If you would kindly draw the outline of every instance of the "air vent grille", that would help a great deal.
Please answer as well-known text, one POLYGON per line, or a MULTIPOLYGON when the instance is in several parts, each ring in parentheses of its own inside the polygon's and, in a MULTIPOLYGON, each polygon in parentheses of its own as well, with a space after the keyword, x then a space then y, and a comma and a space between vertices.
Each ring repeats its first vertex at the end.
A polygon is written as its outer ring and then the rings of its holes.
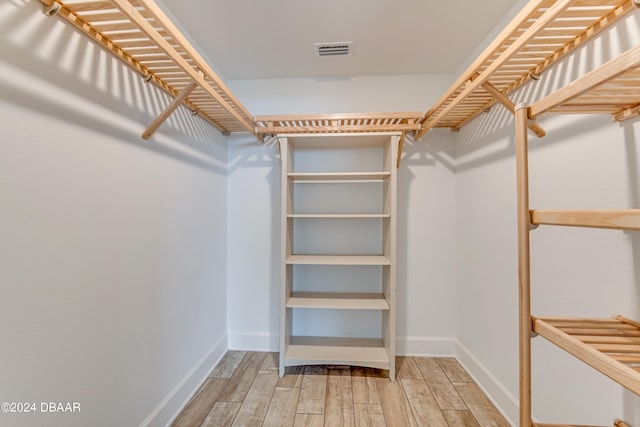
POLYGON ((314 43, 314 50, 317 56, 321 57, 330 56, 352 56, 353 42, 348 42, 322 43, 314 43))

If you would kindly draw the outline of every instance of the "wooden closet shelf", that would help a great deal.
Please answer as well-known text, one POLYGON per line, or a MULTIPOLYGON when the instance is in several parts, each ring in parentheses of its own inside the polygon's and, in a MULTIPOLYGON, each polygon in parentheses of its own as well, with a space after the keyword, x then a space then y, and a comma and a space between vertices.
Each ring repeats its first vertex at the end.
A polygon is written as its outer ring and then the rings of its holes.
POLYGON ((529 118, 533 119, 546 112, 569 113, 609 113, 613 115, 615 120, 623 120, 639 114, 640 98, 640 87, 637 83, 640 78, 640 46, 636 46, 564 87, 532 104, 529 113, 529 118))
POLYGON ((357 213, 355 214, 287 214, 287 218, 292 219, 372 219, 389 218, 392 216, 389 214, 380 213, 370 214, 363 214, 357 213))
POLYGON ((287 301, 286 308, 313 308, 336 309, 384 310, 389 310, 389 304, 382 293, 366 293, 314 292, 293 292, 287 301))
POLYGON ((635 230, 640 230, 640 209, 626 209, 622 210, 530 210, 531 223, 535 225, 557 225, 600 228, 635 230))
POLYGON ((540 318, 532 317, 532 330, 540 335, 640 396, 640 331, 640 324, 620 316, 614 318, 576 318, 546 317, 540 318))
POLYGON ((254 132, 255 124, 251 115, 207 63, 156 4, 151 0, 70 1, 40 0, 52 13, 60 15, 87 36, 124 62, 145 78, 179 101, 176 106, 170 106, 158 118, 157 127, 182 103, 223 132, 254 132))
MULTIPOLYGON (((531 0, 525 7, 453 84, 425 115, 421 122, 422 128, 413 139, 417 139, 430 129, 436 127, 447 127, 457 130, 498 101, 512 111, 513 105, 505 96, 533 79, 538 79, 541 73, 635 8, 633 0, 603 0, 596 2, 584 0, 531 0)), ((535 133, 540 136, 545 132, 534 128, 535 133)))
POLYGON ((286 366, 314 364, 341 365, 354 365, 379 369, 389 369, 389 358, 382 339, 356 338, 343 338, 296 336, 292 336, 285 352, 286 366))
POLYGON ((293 172, 286 175, 291 180, 297 183, 322 183, 326 182, 345 183, 352 182, 356 183, 361 182, 379 182, 390 177, 392 173, 388 172, 333 172, 323 173, 301 172, 293 172))
POLYGON ((300 115, 279 115, 259 116, 255 117, 256 128, 254 133, 264 135, 273 134, 338 133, 377 132, 397 132, 416 131, 420 128, 419 121, 422 117, 422 112, 396 112, 392 113, 363 113, 300 115))
POLYGON ((312 265, 390 265, 390 261, 386 256, 368 255, 292 255, 287 258, 286 263, 289 264, 312 265))

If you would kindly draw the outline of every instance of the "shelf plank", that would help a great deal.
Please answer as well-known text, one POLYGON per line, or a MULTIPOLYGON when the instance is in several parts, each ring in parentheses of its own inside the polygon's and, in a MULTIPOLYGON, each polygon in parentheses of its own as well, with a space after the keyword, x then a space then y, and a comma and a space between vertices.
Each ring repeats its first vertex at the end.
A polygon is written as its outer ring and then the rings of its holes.
POLYGON ((372 255, 291 255, 285 263, 289 264, 316 265, 390 265, 390 261, 386 256, 372 255))
POLYGON ((561 225, 570 226, 633 230, 640 230, 640 209, 623 209, 619 210, 530 210, 531 224, 561 225))
POLYGON ((335 293, 313 292, 293 292, 287 301, 286 308, 311 308, 334 309, 382 310, 390 310, 389 304, 381 293, 335 293))
POLYGON ((373 218, 371 219, 382 218, 390 218, 391 214, 377 213, 375 214, 287 214, 287 218, 300 219, 362 219, 366 219, 373 218))
POLYGON ((287 177, 291 180, 297 183, 347 183, 352 182, 356 183, 361 182, 380 182, 390 177, 392 173, 383 171, 372 171, 370 172, 328 172, 322 173, 300 172, 292 172, 287 174, 287 177))
POLYGON ((578 319, 572 320, 553 318, 532 318, 533 331, 544 337, 558 346, 612 379, 640 396, 640 373, 634 368, 638 367, 636 362, 630 365, 625 364, 620 360, 629 360, 634 361, 640 354, 640 344, 629 343, 624 345, 617 345, 596 343, 584 342, 580 337, 569 333, 573 323, 584 329, 595 329, 599 331, 612 329, 612 336, 619 336, 618 331, 625 331, 630 326, 639 330, 636 326, 625 323, 621 317, 613 319, 578 319), (624 353, 625 357, 621 358, 617 353, 624 353), (610 352, 615 354, 609 355, 604 352, 610 352))
POLYGON ((381 339, 355 338, 311 337, 293 336, 285 351, 285 366, 318 364, 339 365, 353 365, 388 370, 390 361, 381 339))

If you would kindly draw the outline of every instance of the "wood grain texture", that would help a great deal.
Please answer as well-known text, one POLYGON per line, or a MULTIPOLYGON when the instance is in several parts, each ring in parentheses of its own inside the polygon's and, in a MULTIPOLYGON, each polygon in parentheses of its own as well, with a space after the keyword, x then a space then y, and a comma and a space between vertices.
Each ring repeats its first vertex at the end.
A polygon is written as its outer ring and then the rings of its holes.
POLYGON ((233 426, 253 426, 260 427, 264 420, 275 390, 278 379, 278 373, 274 371, 259 371, 256 376, 249 391, 246 396, 234 421, 233 426))
POLYGON ((219 399, 221 401, 226 401, 243 402, 252 384, 260 366, 261 366, 267 353, 254 353, 247 353, 232 375, 224 389, 219 399))
POLYGON ((414 358, 410 357, 400 357, 399 355, 396 359, 397 378, 402 379, 406 378, 409 379, 424 379, 416 363, 414 358))
POLYGON ((417 426, 408 402, 405 397, 400 381, 391 382, 387 379, 378 378, 376 381, 378 392, 380 397, 386 425, 390 427, 398 427, 417 426))
POLYGON ((324 415, 316 414, 301 414, 299 413, 295 415, 294 427, 324 427, 324 415))
POLYGON ((305 374, 302 383, 297 409, 297 413, 302 414, 324 414, 325 410, 325 406, 327 385, 327 366, 305 366, 305 374))
POLYGON ((298 397, 300 392, 300 388, 284 387, 276 387, 270 404, 262 426, 265 427, 272 427, 293 426, 295 419, 298 397))
POLYGON ((419 426, 426 425, 434 427, 449 427, 438 405, 425 380, 421 379, 399 379, 402 385, 416 421, 419 426))
POLYGON ((473 380, 468 374, 462 367, 456 359, 452 358, 438 358, 437 361, 451 382, 473 382, 473 380))
POLYGON ((218 401, 213 406, 205 419, 201 425, 201 427, 230 427, 232 424, 242 404, 239 402, 224 402, 218 401))
POLYGON ((325 424, 329 426, 355 426, 354 410, 353 405, 353 396, 351 386, 351 382, 350 369, 346 367, 329 367, 327 373, 327 388, 326 401, 325 424))
POLYGON ((473 415, 482 427, 509 427, 509 425, 492 403, 482 392, 480 388, 474 383, 459 383, 454 384, 456 389, 473 415))
POLYGON ((355 423, 356 427, 386 427, 384 416, 381 405, 377 404, 354 404, 355 423))
POLYGON ((195 425, 199 425, 204 420, 212 406, 214 405, 223 389, 226 385, 228 380, 215 378, 208 378, 205 382, 172 424, 173 427, 189 427, 195 425))
MULTIPOLYGON (((388 379, 387 370, 348 366, 327 366, 323 365, 288 368, 285 377, 279 378, 277 353, 229 352, 213 371, 228 378, 208 378, 197 393, 175 420, 174 426, 203 426, 207 427, 256 426, 332 427, 337 426, 429 426, 482 427, 507 425, 497 410, 472 382, 451 383, 437 358, 403 357, 398 375, 418 378, 399 378, 395 382, 388 379), (467 402, 458 393, 456 386, 463 388, 467 402), (224 401, 231 398, 241 401, 224 401)), ((454 359, 447 359, 443 362, 452 377, 463 379, 468 378, 454 359)), ((583 318, 568 323, 584 322, 583 318)))
POLYGON ((231 377, 247 353, 243 351, 228 351, 221 360, 211 373, 209 377, 218 378, 231 378, 231 377))

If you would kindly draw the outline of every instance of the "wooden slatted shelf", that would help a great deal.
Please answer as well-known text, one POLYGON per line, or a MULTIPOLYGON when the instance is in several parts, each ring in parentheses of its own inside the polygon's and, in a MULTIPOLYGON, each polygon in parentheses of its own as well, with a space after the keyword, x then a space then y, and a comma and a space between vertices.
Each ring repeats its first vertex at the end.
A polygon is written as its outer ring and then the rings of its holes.
POLYGON ((363 113, 300 115, 264 115, 255 117, 256 128, 254 133, 263 135, 270 134, 338 133, 379 132, 398 132, 417 131, 420 127, 419 121, 422 116, 422 112, 393 112, 391 113, 363 113))
POLYGON ((286 306, 288 308, 314 308, 337 309, 383 310, 389 310, 389 304, 384 297, 382 293, 340 293, 334 292, 330 293, 324 292, 293 292, 288 299, 286 306))
POLYGON ((549 317, 539 318, 532 317, 533 331, 539 334, 563 349, 635 393, 640 395, 640 347, 640 324, 620 316, 612 319, 602 318, 553 318, 549 317))
POLYGON ((529 113, 529 118, 533 119, 546 112, 567 113, 608 113, 613 115, 615 119, 626 119, 638 114, 638 108, 640 104, 640 87, 637 83, 640 76, 640 46, 636 46, 598 68, 588 73, 566 86, 532 104, 529 113))
POLYGON ((587 227, 630 230, 640 230, 640 209, 626 209, 622 210, 530 210, 531 223, 535 225, 557 225, 587 227))
POLYGON ((213 70, 156 4, 151 0, 68 1, 50 0, 40 0, 44 5, 69 22, 108 51, 123 61, 147 80, 153 83, 173 97, 185 96, 177 105, 158 118, 160 123, 178 106, 182 103, 223 132, 254 132, 255 124, 252 116, 213 70), (189 88, 195 82, 195 88, 189 88))
MULTIPOLYGON (((424 116, 421 122, 422 126, 413 139, 417 139, 430 129, 436 127, 447 127, 457 130, 497 102, 503 101, 487 90, 487 83, 505 97, 510 93, 535 77, 634 9, 634 2, 630 0, 573 1, 569 0, 531 0, 525 7, 453 84, 424 116)), ((539 129, 535 133, 540 136, 539 129)))
POLYGON ((286 366, 314 364, 343 365, 354 365, 379 369, 389 369, 389 358, 385 349, 382 339, 356 338, 313 337, 301 336, 292 336, 285 350, 285 360, 286 366))

